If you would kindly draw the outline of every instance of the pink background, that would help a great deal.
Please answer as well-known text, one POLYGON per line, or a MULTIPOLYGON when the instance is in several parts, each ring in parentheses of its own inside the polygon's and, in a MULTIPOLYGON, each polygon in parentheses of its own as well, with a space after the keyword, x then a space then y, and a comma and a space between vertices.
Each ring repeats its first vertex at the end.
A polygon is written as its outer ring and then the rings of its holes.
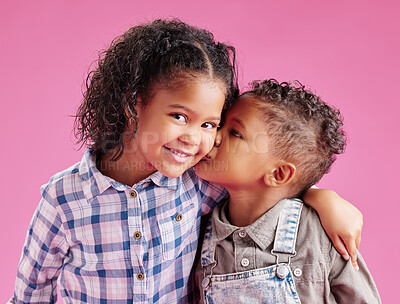
POLYGON ((0 5, 0 29, 1 37, 0 60, 1 128, 2 132, 1 151, 2 169, 1 182, 2 202, 0 208, 0 302, 4 303, 12 294, 16 270, 28 224, 40 198, 39 187, 48 181, 50 176, 80 160, 83 150, 78 150, 72 133, 73 115, 82 98, 83 83, 90 64, 96 57, 96 52, 106 47, 113 37, 120 34, 133 24, 158 17, 176 16, 191 24, 208 28, 222 41, 228 41, 237 47, 240 66, 240 81, 242 85, 253 79, 274 77, 281 81, 297 79, 312 86, 324 99, 342 110, 349 139, 347 151, 338 160, 330 174, 323 179, 319 186, 332 188, 359 208, 364 214, 364 227, 361 251, 374 277, 384 303, 398 303, 398 256, 400 251, 398 230, 400 208, 397 191, 400 186, 399 171, 399 102, 400 38, 400 6, 398 1, 261 1, 163 1, 92 1, 3 1, 0 5))

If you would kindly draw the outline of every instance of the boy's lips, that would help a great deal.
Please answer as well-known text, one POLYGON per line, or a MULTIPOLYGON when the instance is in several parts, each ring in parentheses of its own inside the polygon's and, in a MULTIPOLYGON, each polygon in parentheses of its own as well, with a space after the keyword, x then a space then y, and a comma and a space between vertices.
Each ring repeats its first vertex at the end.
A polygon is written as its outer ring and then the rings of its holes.
POLYGON ((179 163, 184 163, 188 161, 190 157, 194 156, 196 154, 194 153, 190 153, 183 151, 179 149, 176 149, 165 146, 163 146, 166 150, 168 155, 175 161, 179 163))
POLYGON ((200 161, 207 161, 211 160, 211 156, 208 154, 204 156, 200 161))

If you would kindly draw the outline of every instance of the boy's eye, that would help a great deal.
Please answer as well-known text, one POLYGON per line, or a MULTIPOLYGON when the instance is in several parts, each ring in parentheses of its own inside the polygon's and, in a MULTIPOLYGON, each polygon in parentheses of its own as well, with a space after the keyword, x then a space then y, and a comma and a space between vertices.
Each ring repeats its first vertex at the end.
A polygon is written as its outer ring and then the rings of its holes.
POLYGON ((187 121, 187 117, 185 115, 177 113, 173 113, 169 115, 171 116, 177 120, 181 122, 182 122, 186 123, 187 121))
POLYGON ((218 127, 217 124, 209 122, 205 122, 207 123, 203 123, 202 126, 204 128, 208 129, 212 129, 218 127))
POLYGON ((234 129, 230 129, 229 134, 235 137, 242 139, 243 137, 241 134, 234 129))

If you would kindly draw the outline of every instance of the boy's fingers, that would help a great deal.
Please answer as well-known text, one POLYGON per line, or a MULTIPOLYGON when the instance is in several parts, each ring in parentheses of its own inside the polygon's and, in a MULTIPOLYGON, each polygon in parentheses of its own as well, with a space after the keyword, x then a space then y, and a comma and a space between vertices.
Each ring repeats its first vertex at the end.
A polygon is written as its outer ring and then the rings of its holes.
POLYGON ((338 235, 335 235, 330 237, 334 246, 336 249, 342 256, 346 261, 349 260, 350 257, 342 240, 338 235))
POLYGON ((358 271, 359 269, 357 258, 357 251, 355 248, 354 251, 350 251, 350 255, 352 264, 355 270, 358 271))
POLYGON ((361 234, 359 234, 357 238, 356 236, 356 246, 357 250, 359 250, 361 241, 361 234))

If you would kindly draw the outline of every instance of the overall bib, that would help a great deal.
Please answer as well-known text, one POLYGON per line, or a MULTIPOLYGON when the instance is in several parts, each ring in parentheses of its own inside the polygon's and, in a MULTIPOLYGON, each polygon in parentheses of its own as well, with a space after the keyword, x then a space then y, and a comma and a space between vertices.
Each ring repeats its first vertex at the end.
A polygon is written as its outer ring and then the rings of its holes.
POLYGON ((295 246, 297 235, 299 220, 303 204, 300 200, 294 199, 287 199, 282 209, 279 219, 275 237, 273 249, 271 253, 276 256, 276 264, 268 267, 241 272, 221 275, 213 275, 212 271, 216 264, 214 256, 216 243, 212 241, 212 228, 211 221, 209 221, 204 239, 203 248, 201 255, 201 262, 205 275, 202 284, 204 292, 204 300, 206 304, 221 303, 266 303, 275 304, 286 303, 301 304, 300 300, 296 291, 292 272, 290 268, 290 258, 296 255, 295 246))

